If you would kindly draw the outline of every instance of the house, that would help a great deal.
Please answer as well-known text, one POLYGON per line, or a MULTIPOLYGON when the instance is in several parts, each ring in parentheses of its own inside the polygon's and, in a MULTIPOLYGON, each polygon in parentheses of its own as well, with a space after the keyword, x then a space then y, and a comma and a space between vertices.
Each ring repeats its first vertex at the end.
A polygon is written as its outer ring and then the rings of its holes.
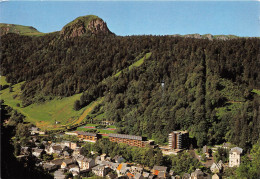
POLYGON ((212 177, 212 179, 220 179, 220 177, 216 172, 212 177))
POLYGON ((69 173, 70 171, 73 175, 74 176, 78 175, 80 172, 79 166, 76 164, 70 164, 69 166, 68 164, 69 173))
POLYGON ((130 179, 142 179, 145 177, 143 175, 139 173, 133 174, 129 172, 127 172, 126 176, 130 179))
POLYGON ((196 169, 195 171, 191 173, 191 179, 204 179, 204 174, 200 169, 196 169))
POLYGON ((63 155, 65 158, 69 158, 70 156, 69 152, 67 151, 63 151, 63 155))
POLYGON ((44 163, 43 165, 43 169, 49 172, 53 171, 59 168, 56 166, 56 165, 48 163, 44 163))
POLYGON ((207 157, 208 157, 212 156, 212 150, 205 145, 204 147, 203 145, 203 152, 206 156, 207 157))
POLYGON ((83 156, 78 156, 76 159, 77 163, 78 162, 80 170, 87 170, 95 166, 95 160, 91 158, 87 158, 83 156))
POLYGON ((142 173, 143 172, 143 168, 142 167, 132 166, 130 168, 130 172, 133 173, 142 173))
POLYGON ((125 161, 125 159, 121 156, 117 155, 113 158, 113 162, 114 161, 117 163, 121 163, 125 161))
POLYGON ((40 129, 37 127, 31 127, 30 129, 31 135, 39 134, 40 129))
POLYGON ((83 148, 77 147, 76 147, 73 152, 72 155, 73 156, 75 157, 79 155, 82 155, 81 149, 83 148))
POLYGON ((92 168, 92 172, 96 175, 102 177, 106 176, 109 171, 109 168, 101 164, 102 165, 98 165, 92 168))
POLYGON ((167 167, 161 166, 154 166, 152 170, 152 174, 157 176, 161 178, 166 178, 167 176, 167 167))
POLYGON ((190 179, 191 178, 190 174, 186 173, 184 173, 182 179, 190 179))
POLYGON ((54 172, 54 179, 65 179, 66 178, 65 171, 64 169, 60 169, 54 172))
POLYGON ((103 161, 104 161, 107 155, 106 154, 102 154, 100 157, 100 160, 103 161))
POLYGON ((128 165, 126 163, 123 163, 119 164, 116 170, 117 173, 119 177, 121 176, 125 176, 130 169, 131 168, 126 166, 128 165))
POLYGON ((31 135, 39 134, 43 134, 42 135, 46 133, 42 131, 39 131, 41 130, 37 127, 32 127, 29 129, 31 133, 31 135))
POLYGON ((145 172, 143 172, 143 176, 144 178, 148 178, 150 174, 151 173, 145 172))
POLYGON ((33 155, 38 158, 43 154, 44 150, 43 149, 33 148, 32 151, 32 155, 33 155))
POLYGON ((46 147, 45 151, 47 152, 45 153, 52 154, 56 154, 61 155, 62 151, 62 149, 61 145, 54 145, 56 144, 46 147))
POLYGON ((105 161, 101 161, 101 165, 102 164, 110 168, 112 168, 113 164, 113 162, 105 161))
POLYGON ((226 149, 230 149, 231 145, 231 143, 224 143, 222 147, 226 149))
POLYGON ((61 168, 67 168, 68 166, 68 165, 76 163, 75 162, 75 160, 71 158, 69 159, 67 159, 63 160, 62 165, 61 163, 61 168))
POLYGON ((101 157, 99 156, 98 155, 95 159, 95 164, 101 164, 101 157))
POLYGON ((63 141, 62 143, 61 141, 61 145, 64 149, 65 146, 71 148, 69 149, 75 150, 77 147, 77 143, 69 141, 63 141))
POLYGON ((221 159, 218 163, 215 163, 215 162, 211 165, 210 169, 212 173, 218 173, 222 172, 223 167, 223 163, 221 159))
POLYGON ((113 170, 116 170, 119 165, 119 163, 112 163, 111 167, 109 167, 113 170))
POLYGON ((232 167, 237 166, 237 168, 240 164, 240 155, 242 154, 243 150, 244 149, 237 147, 235 147, 231 149, 229 153, 229 167, 232 167))
POLYGON ((50 161, 50 164, 54 164, 55 165, 59 168, 60 168, 63 162, 63 159, 58 159, 50 161))

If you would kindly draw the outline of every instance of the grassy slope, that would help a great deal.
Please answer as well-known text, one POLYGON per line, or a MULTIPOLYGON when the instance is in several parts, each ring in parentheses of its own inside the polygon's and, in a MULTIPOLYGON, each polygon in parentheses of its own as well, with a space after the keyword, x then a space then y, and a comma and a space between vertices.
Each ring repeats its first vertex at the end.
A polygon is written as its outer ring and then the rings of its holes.
POLYGON ((89 105, 88 105, 83 113, 79 118, 75 124, 78 124, 84 120, 89 113, 93 110, 96 105, 100 104, 103 100, 103 98, 101 98, 93 102, 89 105))
POLYGON ((75 100, 79 99, 81 94, 77 94, 73 96, 65 98, 59 99, 54 99, 41 104, 33 104, 24 108, 20 107, 17 106, 18 102, 20 105, 21 101, 19 98, 20 92, 21 94, 20 87, 23 83, 20 83, 13 86, 13 91, 15 92, 9 92, 9 89, 2 90, 1 93, 1 99, 3 99, 7 105, 17 110, 26 116, 26 120, 29 122, 33 123, 40 127, 44 129, 58 128, 62 125, 68 125, 77 121, 78 117, 82 114, 85 108, 84 108, 79 111, 77 111, 73 110, 73 105, 75 101, 75 100), (60 122, 60 124, 59 125, 55 125, 55 120, 60 122), (14 99, 13 96, 16 96, 15 95, 19 96, 14 99))
POLYGON ((27 35, 38 36, 43 35, 45 34, 38 31, 38 30, 34 28, 29 26, 25 26, 13 24, 8 24, 0 23, 0 28, 3 27, 8 27, 10 28, 9 32, 12 33, 17 33, 21 35, 27 35))
POLYGON ((4 76, 0 76, 0 85, 9 85, 11 84, 6 82, 6 77, 4 76))
POLYGON ((216 109, 217 113, 217 116, 221 118, 225 115, 229 113, 236 114, 242 107, 245 100, 239 88, 239 87, 234 84, 229 80, 225 79, 221 79, 221 80, 220 84, 224 87, 220 92, 222 96, 223 96, 228 100, 226 105, 222 107, 216 109))
MULTIPOLYGON (((138 60, 127 68, 130 70, 134 67, 138 67, 142 65, 143 64, 145 59, 149 59, 152 53, 151 52, 147 53, 146 52, 145 56, 138 60)), ((114 75, 116 77, 120 75, 123 70, 120 71, 114 75)))

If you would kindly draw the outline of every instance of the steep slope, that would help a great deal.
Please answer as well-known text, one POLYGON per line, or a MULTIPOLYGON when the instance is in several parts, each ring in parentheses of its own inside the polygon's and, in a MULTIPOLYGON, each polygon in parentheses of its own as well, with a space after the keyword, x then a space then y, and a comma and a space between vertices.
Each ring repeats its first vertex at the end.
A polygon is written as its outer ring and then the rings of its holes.
POLYGON ((252 89, 260 89, 259 61, 257 60, 260 40, 256 38, 236 38, 228 40, 207 39, 190 37, 156 36, 132 36, 122 37, 111 35, 102 35, 111 33, 97 16, 85 16, 68 24, 62 31, 40 37, 31 37, 14 34, 6 34, 1 38, 2 64, 1 75, 5 75, 8 82, 14 84, 25 81, 21 87, 20 98, 22 102, 21 107, 26 108, 38 103, 43 103, 57 96, 64 98, 83 92, 77 104, 83 107, 99 99, 104 99, 102 103, 97 105, 93 110, 96 115, 102 115, 107 119, 115 122, 121 133, 147 136, 161 143, 167 142, 168 133, 173 130, 187 129, 197 141, 197 145, 201 147, 206 143, 212 145, 226 141, 234 143, 242 147, 249 146, 259 141, 260 126, 259 119, 259 96, 252 94, 252 89), (147 60, 137 61, 146 56, 147 60), (164 85, 160 84, 164 80, 164 85))
POLYGON ((108 28, 106 23, 100 18, 97 16, 92 15, 88 15, 86 16, 82 16, 77 18, 68 24, 64 26, 60 32, 61 35, 64 36, 65 39, 76 37, 88 34, 103 35, 112 34, 108 28))
POLYGON ((24 26, 20 25, 10 24, 0 23, 0 36, 2 36, 9 33, 15 33, 21 35, 42 35, 44 34, 38 31, 38 30, 33 27, 29 26, 24 26))

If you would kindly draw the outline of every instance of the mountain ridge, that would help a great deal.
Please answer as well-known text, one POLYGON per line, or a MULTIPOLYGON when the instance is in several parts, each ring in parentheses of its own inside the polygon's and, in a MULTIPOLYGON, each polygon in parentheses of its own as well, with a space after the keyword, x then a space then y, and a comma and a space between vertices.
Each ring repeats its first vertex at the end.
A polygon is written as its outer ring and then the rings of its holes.
MULTIPOLYGON (((95 15, 87 15, 85 16, 80 16, 68 23, 59 31, 59 35, 63 36, 65 40, 66 39, 77 37, 84 35, 108 35, 110 34, 117 35, 110 31, 110 30, 107 26, 106 22, 101 18, 95 15)), ((31 26, 26 26, 14 24, 10 24, 0 23, 0 36, 7 35, 5 34, 11 33, 15 33, 21 35, 44 35, 49 33, 42 33, 40 32, 35 28, 31 26), (18 30, 22 28, 24 30, 18 30)), ((222 40, 226 40, 238 38, 251 38, 249 37, 242 37, 234 35, 222 35, 202 34, 197 33, 193 34, 188 34, 184 35, 176 34, 171 34, 165 36, 181 37, 188 38, 202 39, 215 40, 213 39, 222 40)))

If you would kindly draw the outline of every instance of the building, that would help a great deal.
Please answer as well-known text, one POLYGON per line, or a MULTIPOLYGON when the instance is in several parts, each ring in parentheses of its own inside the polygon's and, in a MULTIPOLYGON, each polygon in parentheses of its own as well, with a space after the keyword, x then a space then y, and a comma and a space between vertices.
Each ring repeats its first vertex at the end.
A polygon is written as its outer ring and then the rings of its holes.
POLYGON ((78 156, 76 159, 79 165, 81 171, 82 170, 87 170, 95 166, 95 160, 91 158, 87 158, 83 156, 78 156))
POLYGON ((92 142, 96 142, 100 137, 98 134, 94 133, 85 132, 81 131, 77 131, 78 137, 80 139, 84 141, 92 142))
POLYGON ((173 132, 169 134, 169 147, 172 149, 181 149, 188 148, 189 142, 189 133, 186 131, 173 131, 173 132))
POLYGON ((62 165, 61 163, 61 168, 67 168, 69 165, 74 164, 75 164, 75 160, 71 158, 72 159, 67 159, 63 160, 62 165))
POLYGON ((43 149, 33 148, 32 151, 32 155, 38 158, 43 154, 44 150, 43 149))
POLYGON ((104 165, 99 165, 95 166, 93 169, 92 167, 92 172, 96 175, 102 177, 106 176, 109 171, 109 168, 104 165))
POLYGON ((215 173, 212 177, 212 179, 220 179, 220 176, 219 175, 215 173))
POLYGON ((242 154, 243 150, 244 149, 237 147, 235 147, 231 149, 229 153, 229 167, 232 167, 237 166, 237 168, 240 164, 240 155, 242 154))
POLYGON ((149 145, 149 141, 146 141, 146 138, 141 136, 128 135, 122 134, 109 134, 109 140, 112 142, 123 143, 127 144, 131 146, 141 147, 145 147, 148 143, 149 145))
POLYGON ((215 162, 211 165, 210 169, 212 173, 220 173, 221 172, 223 168, 223 163, 221 159, 218 163, 215 163, 215 162))
POLYGON ((191 179, 204 179, 204 174, 200 169, 196 169, 195 171, 191 173, 191 179))
POLYGON ((159 178, 166 178, 167 176, 167 167, 161 166, 154 166, 152 170, 152 174, 158 177, 159 178))
POLYGON ((62 143, 61 141, 61 146, 64 148, 66 146, 74 150, 77 148, 77 143, 69 141, 63 141, 62 143))

